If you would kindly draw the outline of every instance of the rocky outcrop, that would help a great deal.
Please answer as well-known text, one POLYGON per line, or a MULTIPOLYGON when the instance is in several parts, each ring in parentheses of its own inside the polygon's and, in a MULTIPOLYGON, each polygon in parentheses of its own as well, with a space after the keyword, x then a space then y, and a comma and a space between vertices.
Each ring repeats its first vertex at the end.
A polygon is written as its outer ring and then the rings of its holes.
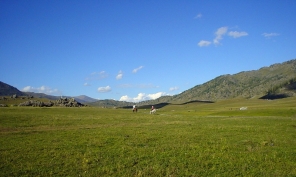
POLYGON ((55 106, 70 107, 81 107, 86 105, 83 104, 78 102, 73 98, 68 99, 70 98, 61 98, 57 100, 56 99, 55 106))
POLYGON ((40 107, 50 107, 54 105, 53 101, 52 103, 51 101, 46 103, 41 101, 35 100, 30 100, 19 104, 18 106, 25 106, 40 107))
POLYGON ((73 98, 61 98, 57 100, 53 102, 54 101, 44 102, 36 100, 30 100, 19 104, 18 106, 25 106, 42 107, 50 107, 54 106, 63 107, 78 107, 87 106, 78 102, 73 98))

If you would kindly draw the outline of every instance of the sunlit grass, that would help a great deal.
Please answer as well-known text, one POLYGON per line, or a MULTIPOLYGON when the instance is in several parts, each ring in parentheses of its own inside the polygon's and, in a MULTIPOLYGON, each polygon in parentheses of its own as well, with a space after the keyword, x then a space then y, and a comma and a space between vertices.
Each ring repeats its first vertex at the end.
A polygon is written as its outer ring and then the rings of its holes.
POLYGON ((140 110, 133 114, 131 110, 91 108, 0 108, 0 176, 295 176, 296 156, 296 124, 295 107, 289 106, 283 101, 278 101, 278 105, 258 104, 254 100, 253 104, 245 105, 249 102, 221 102, 210 104, 195 104, 180 106, 170 106, 159 109, 155 115, 150 115, 148 110, 140 110), (241 106, 248 106, 249 110, 243 111, 237 110, 241 106))

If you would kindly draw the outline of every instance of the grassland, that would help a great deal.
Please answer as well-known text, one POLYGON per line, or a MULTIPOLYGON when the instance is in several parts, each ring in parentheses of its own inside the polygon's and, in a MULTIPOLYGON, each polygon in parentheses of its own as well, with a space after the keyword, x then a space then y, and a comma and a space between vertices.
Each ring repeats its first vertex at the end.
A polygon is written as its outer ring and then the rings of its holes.
POLYGON ((296 176, 296 106, 296 97, 270 101, 254 99, 245 100, 241 99, 220 101, 215 103, 193 103, 182 105, 170 105, 159 109, 155 115, 150 115, 149 110, 139 109, 139 113, 134 113, 130 110, 122 109, 107 109, 91 107, 81 108, 55 108, 11 107, 0 108, 0 176, 296 176), (239 107, 247 107, 247 110, 240 111, 239 107))

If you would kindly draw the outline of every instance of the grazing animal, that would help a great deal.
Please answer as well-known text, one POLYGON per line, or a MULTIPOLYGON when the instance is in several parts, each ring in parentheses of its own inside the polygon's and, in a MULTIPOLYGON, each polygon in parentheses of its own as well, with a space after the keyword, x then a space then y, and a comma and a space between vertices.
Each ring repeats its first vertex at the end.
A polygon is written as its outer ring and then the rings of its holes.
POLYGON ((137 112, 137 108, 136 105, 133 105, 133 112, 137 112))
POLYGON ((150 111, 150 114, 152 114, 156 113, 156 109, 154 109, 150 111))
POLYGON ((137 108, 133 108, 133 112, 137 112, 138 109, 137 108))

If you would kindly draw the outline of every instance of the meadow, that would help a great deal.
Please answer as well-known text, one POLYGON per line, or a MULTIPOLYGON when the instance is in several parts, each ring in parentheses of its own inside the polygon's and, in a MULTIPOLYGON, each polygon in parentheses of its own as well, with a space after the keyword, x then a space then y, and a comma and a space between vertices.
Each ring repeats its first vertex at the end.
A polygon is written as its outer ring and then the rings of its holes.
POLYGON ((62 108, 10 107, 0 108, 0 176, 171 176, 270 176, 296 176, 296 97, 276 100, 242 99, 220 101, 215 103, 194 103, 179 105, 169 105, 160 109, 153 115, 149 115, 149 110, 139 109, 137 114, 128 109, 112 109, 92 107, 76 108, 62 108), (238 109, 243 106, 247 107, 247 111, 238 109))

